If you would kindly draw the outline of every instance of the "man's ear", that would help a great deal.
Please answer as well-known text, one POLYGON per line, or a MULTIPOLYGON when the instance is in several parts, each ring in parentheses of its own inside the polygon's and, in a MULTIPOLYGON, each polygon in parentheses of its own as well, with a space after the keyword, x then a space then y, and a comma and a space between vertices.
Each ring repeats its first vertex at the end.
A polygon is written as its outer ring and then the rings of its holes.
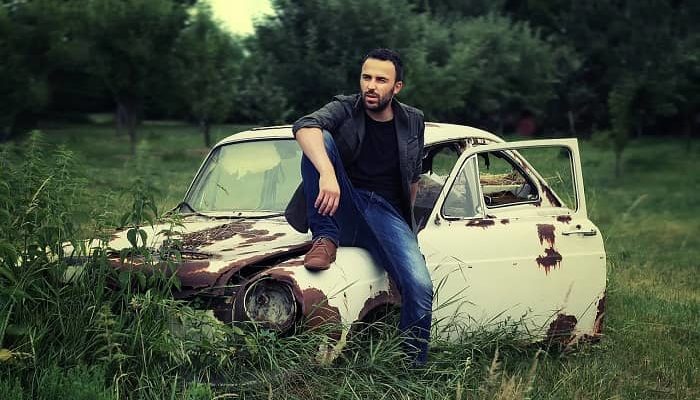
POLYGON ((396 95, 400 92, 403 87, 403 81, 397 81, 394 86, 393 91, 394 95, 396 95))

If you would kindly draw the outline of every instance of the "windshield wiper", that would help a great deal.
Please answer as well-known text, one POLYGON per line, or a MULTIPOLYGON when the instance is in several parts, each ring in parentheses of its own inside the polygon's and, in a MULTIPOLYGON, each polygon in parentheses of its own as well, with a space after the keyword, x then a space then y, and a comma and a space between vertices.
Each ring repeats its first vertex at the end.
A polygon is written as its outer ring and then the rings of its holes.
POLYGON ((241 210, 239 211, 218 211, 213 214, 210 214, 209 217, 214 218, 234 218, 257 219, 262 219, 276 217, 284 215, 283 212, 264 210, 241 210))
POLYGON ((186 201, 182 201, 170 212, 178 212, 184 214, 191 215, 195 215, 208 218, 212 218, 211 216, 201 213, 197 211, 186 201), (182 209, 185 208, 185 210, 182 209), (185 211, 188 210, 190 211, 185 211))
POLYGON ((254 211, 248 210, 207 213, 203 213, 195 210, 188 202, 182 201, 170 212, 179 212, 188 215, 194 215, 211 219, 259 219, 276 217, 284 215, 284 212, 270 211, 266 210, 254 211))

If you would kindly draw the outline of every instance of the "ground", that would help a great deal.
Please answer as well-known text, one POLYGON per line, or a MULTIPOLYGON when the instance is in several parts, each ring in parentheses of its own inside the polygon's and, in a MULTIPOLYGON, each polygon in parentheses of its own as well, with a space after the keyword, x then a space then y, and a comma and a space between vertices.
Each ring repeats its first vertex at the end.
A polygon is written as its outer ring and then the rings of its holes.
MULTIPOLYGON (((398 356, 390 341, 349 343, 345 358, 330 366, 311 366, 295 361, 295 346, 303 346, 292 339, 260 338, 266 357, 250 357, 247 375, 230 375, 229 381, 246 377, 248 383, 231 389, 225 385, 214 388, 215 394, 239 392, 250 398, 402 398, 513 398, 570 399, 648 398, 675 399, 700 399, 700 280, 697 276, 700 265, 700 194, 700 142, 690 147, 685 139, 661 138, 634 140, 623 155, 623 176, 615 179, 613 152, 584 141, 580 144, 590 217, 603 233, 609 260, 607 307, 603 340, 599 344, 586 346, 569 355, 556 352, 540 353, 530 348, 518 348, 504 332, 466 337, 462 345, 435 342, 427 368, 407 374, 393 369, 398 356)), ((146 175, 160 191, 158 201, 163 209, 177 205, 207 151, 198 128, 179 124, 151 122, 141 126, 137 157, 131 157, 126 136, 117 136, 110 125, 43 126, 48 142, 65 145, 79 156, 91 188, 90 201, 96 207, 122 214, 130 202, 128 194, 134 174, 146 175)), ((211 130, 215 141, 246 126, 217 126, 211 130)), ((211 389, 192 384, 187 390, 207 392, 211 389)), ((195 372, 191 378, 206 376, 195 372)))

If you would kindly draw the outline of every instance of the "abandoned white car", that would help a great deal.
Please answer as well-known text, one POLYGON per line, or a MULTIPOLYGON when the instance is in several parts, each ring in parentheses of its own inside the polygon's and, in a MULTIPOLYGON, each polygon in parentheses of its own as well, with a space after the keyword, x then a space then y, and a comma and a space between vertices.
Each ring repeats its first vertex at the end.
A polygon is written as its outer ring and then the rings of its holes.
MULTIPOLYGON (((601 233, 588 218, 578 145, 574 138, 509 142, 482 130, 450 124, 426 123, 423 171, 414 212, 419 223, 418 240, 434 282, 434 326, 438 333, 451 338, 477 326, 516 323, 535 340, 554 339, 564 343, 600 336, 605 304, 606 258, 601 233)), ((287 224, 282 213, 300 181, 301 151, 288 126, 255 129, 231 135, 217 144, 206 157, 177 211, 183 216, 184 227, 180 240, 182 260, 176 271, 182 285, 175 297, 200 300, 223 321, 253 320, 269 328, 285 332, 332 322, 348 327, 389 306, 400 306, 400 297, 380 265, 375 265, 365 249, 341 247, 330 270, 312 273, 302 266, 303 255, 310 248, 310 234, 300 234, 287 224)), ((155 249, 165 240, 157 234, 165 227, 156 225, 147 234, 155 249)), ((130 247, 123 230, 109 243, 110 248, 130 247)), ((118 268, 125 267, 116 254, 111 261, 118 268)))

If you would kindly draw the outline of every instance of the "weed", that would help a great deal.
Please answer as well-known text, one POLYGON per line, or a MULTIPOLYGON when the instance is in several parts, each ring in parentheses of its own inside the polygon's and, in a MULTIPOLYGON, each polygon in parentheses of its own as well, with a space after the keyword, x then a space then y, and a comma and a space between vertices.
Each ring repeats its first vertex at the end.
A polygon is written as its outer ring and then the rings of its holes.
MULTIPOLYGON (((422 369, 411 369, 401 348, 402 339, 391 317, 377 322, 370 330, 349 332, 345 348, 333 362, 318 362, 319 347, 333 345, 325 331, 303 332, 287 338, 248 324, 227 325, 169 296, 172 275, 125 276, 118 287, 119 275, 108 262, 111 250, 104 247, 114 227, 121 225, 131 231, 131 249, 123 257, 143 257, 156 265, 178 261, 179 221, 170 219, 161 233, 168 245, 154 249, 143 228, 158 220, 179 201, 207 149, 198 148, 201 138, 195 130, 174 126, 149 126, 153 133, 134 159, 110 127, 93 125, 54 129, 49 136, 33 134, 27 142, 1 146, 0 152, 0 399, 56 398, 233 399, 510 399, 543 398, 599 399, 612 398, 700 398, 700 287, 696 278, 700 246, 697 193, 700 182, 696 150, 688 155, 677 140, 632 141, 625 151, 625 175, 615 180, 611 175, 615 159, 585 142, 581 144, 589 210, 604 236, 610 262, 605 335, 601 343, 567 355, 526 346, 511 326, 463 332, 454 341, 432 340, 429 363, 422 369), (181 155, 182 159, 161 165, 168 154, 181 155), (73 154, 59 144, 70 143, 73 154)), ((212 131, 219 138, 231 129, 216 128, 212 131)))

